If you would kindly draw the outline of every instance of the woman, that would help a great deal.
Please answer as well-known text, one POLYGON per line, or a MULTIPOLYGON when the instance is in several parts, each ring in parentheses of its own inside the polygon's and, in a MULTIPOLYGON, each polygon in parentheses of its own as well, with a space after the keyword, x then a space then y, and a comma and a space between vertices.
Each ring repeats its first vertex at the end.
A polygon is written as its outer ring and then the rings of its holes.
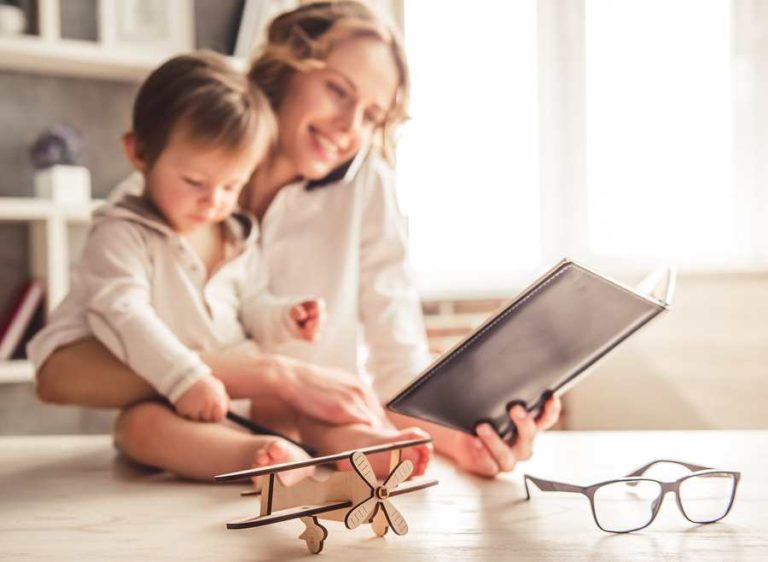
MULTIPOLYGON (((366 367, 379 400, 387 401, 429 362, 418 297, 407 269, 404 229, 395 198, 391 169, 378 154, 391 154, 391 129, 407 115, 408 72, 401 45, 395 34, 362 5, 354 2, 323 3, 307 5, 276 18, 270 26, 267 46, 252 66, 248 76, 265 91, 278 117, 279 140, 272 154, 255 172, 242 204, 261 220, 263 253, 270 273, 270 289, 277 294, 308 294, 326 299, 329 321, 320 340, 311 345, 292 343, 263 355, 245 346, 228 354, 200 353, 233 396, 254 396, 250 386, 255 376, 265 379, 262 395, 275 397, 299 414, 298 426, 304 440, 338 444, 338 448, 365 445, 365 433, 357 443, 333 438, 341 428, 333 422, 359 421, 369 396, 359 378, 339 371, 358 372, 358 337, 364 338, 368 349, 366 367), (306 415, 316 419, 307 424, 306 415)), ((71 338, 50 356, 39 371, 38 392, 43 400, 103 407, 123 407, 153 395, 152 390, 92 340, 73 343, 71 338)), ((467 471, 488 476, 512 469, 518 460, 529 458, 536 433, 553 425, 559 414, 559 400, 551 399, 537 421, 519 407, 510 413, 519 433, 516 442, 510 447, 486 424, 479 425, 476 437, 391 413, 388 421, 401 428, 416 426, 431 433, 435 447, 467 471)), ((260 402, 258 421, 274 426, 279 424, 274 414, 286 408, 260 402)), ((137 406, 121 415, 122 427, 128 427, 137 406)))

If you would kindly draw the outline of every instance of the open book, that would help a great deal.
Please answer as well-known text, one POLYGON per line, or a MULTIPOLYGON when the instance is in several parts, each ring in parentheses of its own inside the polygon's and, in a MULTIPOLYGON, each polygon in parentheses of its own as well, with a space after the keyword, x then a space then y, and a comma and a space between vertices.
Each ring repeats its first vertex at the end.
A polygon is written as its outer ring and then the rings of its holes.
POLYGON ((551 394, 561 394, 577 382, 606 354, 668 308, 674 288, 674 273, 670 268, 653 273, 636 288, 627 287, 568 259, 559 263, 473 332, 439 358, 387 404, 391 410, 473 434, 478 423, 489 422, 502 437, 511 437, 515 429, 507 413, 514 404, 522 404, 531 412, 539 410, 551 394))

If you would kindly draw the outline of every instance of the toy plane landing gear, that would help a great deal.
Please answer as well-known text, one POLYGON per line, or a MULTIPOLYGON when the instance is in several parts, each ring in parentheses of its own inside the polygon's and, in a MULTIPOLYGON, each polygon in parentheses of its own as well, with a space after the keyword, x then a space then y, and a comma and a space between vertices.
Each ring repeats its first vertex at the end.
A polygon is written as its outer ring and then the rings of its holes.
POLYGON ((421 478, 406 482, 414 469, 411 460, 400 461, 403 448, 429 443, 432 439, 419 439, 360 449, 293 463, 280 464, 262 468, 245 470, 216 476, 216 481, 229 481, 247 479, 261 476, 261 494, 260 515, 227 523, 227 529, 241 529, 262 526, 298 518, 305 524, 305 530, 297 537, 305 542, 310 552, 318 555, 322 550, 329 531, 317 519, 343 521, 348 529, 353 529, 365 523, 371 525, 375 534, 382 538, 390 528, 399 536, 408 533, 408 524, 392 502, 392 497, 434 486, 438 481, 421 478), (277 473, 298 468, 328 464, 348 459, 354 470, 333 472, 325 481, 310 477, 292 486, 286 486, 276 477, 277 473), (390 451, 390 474, 380 483, 376 477, 366 455, 390 451))

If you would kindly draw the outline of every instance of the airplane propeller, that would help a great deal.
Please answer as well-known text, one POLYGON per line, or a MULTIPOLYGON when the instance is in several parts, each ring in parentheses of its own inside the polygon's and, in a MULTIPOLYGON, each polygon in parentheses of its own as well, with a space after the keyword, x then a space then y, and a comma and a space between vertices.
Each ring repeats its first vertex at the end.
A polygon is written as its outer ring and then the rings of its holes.
POLYGON ((409 459, 399 463, 389 475, 382 485, 379 485, 368 459, 360 451, 352 454, 352 464, 354 469, 370 489, 370 496, 352 508, 345 517, 345 524, 348 529, 354 529, 364 522, 369 521, 378 506, 384 512, 387 522, 396 534, 403 535, 408 532, 407 524, 401 513, 394 507, 389 498, 390 494, 396 487, 410 476, 413 470, 413 464, 409 459))

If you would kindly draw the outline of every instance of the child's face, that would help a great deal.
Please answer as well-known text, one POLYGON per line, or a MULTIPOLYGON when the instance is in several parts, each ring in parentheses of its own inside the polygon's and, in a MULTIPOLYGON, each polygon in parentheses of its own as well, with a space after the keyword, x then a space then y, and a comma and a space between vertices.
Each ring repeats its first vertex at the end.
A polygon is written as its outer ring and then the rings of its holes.
POLYGON ((354 38, 341 43, 330 52, 326 60, 326 68, 304 72, 297 72, 292 76, 277 110, 279 129, 279 151, 293 164, 295 174, 308 179, 319 179, 354 156, 376 127, 383 124, 393 103, 399 81, 399 75, 389 46, 373 38, 354 38))
POLYGON ((254 142, 237 151, 202 145, 191 141, 183 131, 174 131, 166 146, 152 166, 141 169, 141 163, 136 165, 145 175, 147 194, 176 232, 187 233, 208 224, 220 222, 235 210, 240 192, 263 154, 263 148, 254 142))

